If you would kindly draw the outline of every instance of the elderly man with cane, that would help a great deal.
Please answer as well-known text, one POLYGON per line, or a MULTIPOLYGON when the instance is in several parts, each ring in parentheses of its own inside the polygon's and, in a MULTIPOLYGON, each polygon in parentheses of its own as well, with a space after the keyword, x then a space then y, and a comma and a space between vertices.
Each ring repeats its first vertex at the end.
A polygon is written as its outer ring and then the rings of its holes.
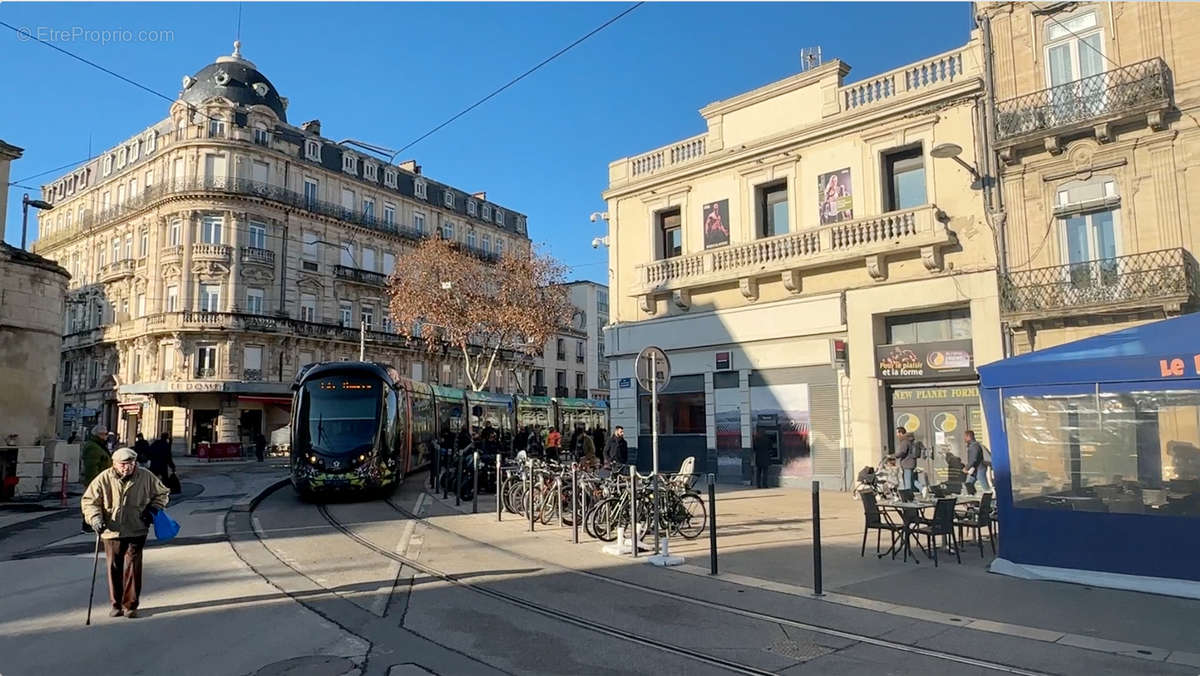
POLYGON ((111 468, 100 473, 88 486, 81 500, 83 516, 97 534, 96 562, 98 562, 99 543, 103 542, 108 568, 108 582, 112 617, 137 617, 142 579, 142 556, 149 529, 156 513, 168 504, 169 489, 149 470, 137 466, 137 453, 127 447, 113 452, 111 468))

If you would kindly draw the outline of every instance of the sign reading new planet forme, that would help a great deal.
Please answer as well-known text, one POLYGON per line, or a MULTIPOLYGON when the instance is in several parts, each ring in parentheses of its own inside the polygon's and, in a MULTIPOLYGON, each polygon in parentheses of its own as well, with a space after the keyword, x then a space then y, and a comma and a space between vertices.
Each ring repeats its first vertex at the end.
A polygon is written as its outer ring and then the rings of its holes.
POLYGON ((878 377, 887 380, 908 380, 920 378, 975 375, 971 340, 955 340, 916 344, 881 345, 876 347, 876 357, 878 377))

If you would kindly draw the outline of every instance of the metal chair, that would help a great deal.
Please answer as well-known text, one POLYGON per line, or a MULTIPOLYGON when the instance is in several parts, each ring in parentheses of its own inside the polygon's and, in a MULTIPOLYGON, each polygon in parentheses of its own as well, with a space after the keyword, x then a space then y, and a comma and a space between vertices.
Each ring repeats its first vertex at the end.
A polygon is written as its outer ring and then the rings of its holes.
POLYGON ((963 540, 963 529, 973 529, 975 533, 975 538, 978 544, 981 559, 984 555, 982 537, 982 529, 987 528, 993 555, 995 555, 995 532, 993 526, 992 504, 993 494, 985 491, 981 496, 978 506, 968 506, 967 513, 961 517, 955 519, 954 524, 958 529, 958 539, 961 544, 963 540))
POLYGON ((891 538, 890 548, 894 558, 895 543, 897 538, 903 530, 903 526, 893 522, 886 512, 879 509, 875 494, 870 492, 864 492, 860 495, 864 511, 865 525, 860 557, 865 557, 865 547, 869 531, 873 529, 877 530, 877 543, 876 552, 878 556, 881 548, 881 536, 883 531, 889 531, 891 538))
POLYGON ((956 498, 944 498, 937 501, 934 510, 934 516, 930 519, 920 519, 908 528, 909 534, 926 535, 927 544, 934 560, 936 568, 938 565, 938 551, 934 540, 935 536, 944 536, 949 539, 957 559, 961 565, 960 548, 954 526, 954 511, 956 503, 956 498))

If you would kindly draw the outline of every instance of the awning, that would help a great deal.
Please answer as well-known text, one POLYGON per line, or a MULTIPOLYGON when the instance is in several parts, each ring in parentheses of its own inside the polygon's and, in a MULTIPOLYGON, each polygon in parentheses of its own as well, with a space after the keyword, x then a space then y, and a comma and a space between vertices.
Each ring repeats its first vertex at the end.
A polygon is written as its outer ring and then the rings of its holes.
POLYGON ((290 406, 292 402, 292 397, 274 396, 248 395, 238 395, 238 402, 252 402, 265 403, 290 406))

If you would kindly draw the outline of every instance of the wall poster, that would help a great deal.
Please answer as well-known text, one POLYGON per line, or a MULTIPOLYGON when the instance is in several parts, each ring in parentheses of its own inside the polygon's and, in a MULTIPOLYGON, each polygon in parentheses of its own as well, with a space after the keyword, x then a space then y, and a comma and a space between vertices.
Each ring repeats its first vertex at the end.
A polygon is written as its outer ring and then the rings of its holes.
POLYGON ((773 439, 775 451, 773 460, 781 464, 781 477, 809 477, 812 472, 810 436, 810 406, 808 385, 804 383, 752 386, 750 389, 752 435, 763 434, 773 439))
POLYGON ((730 238, 730 224, 728 204, 729 200, 725 199, 703 205, 702 209, 704 226, 704 245, 706 249, 728 245, 730 238))
POLYGON ((818 178, 818 202, 820 206, 820 224, 824 225, 853 219, 853 207, 851 173, 849 167, 832 172, 821 174, 818 178))
POLYGON ((741 480, 744 473, 743 468, 744 462, 742 445, 741 408, 741 391, 737 388, 716 388, 714 391, 717 463, 719 476, 741 480))

